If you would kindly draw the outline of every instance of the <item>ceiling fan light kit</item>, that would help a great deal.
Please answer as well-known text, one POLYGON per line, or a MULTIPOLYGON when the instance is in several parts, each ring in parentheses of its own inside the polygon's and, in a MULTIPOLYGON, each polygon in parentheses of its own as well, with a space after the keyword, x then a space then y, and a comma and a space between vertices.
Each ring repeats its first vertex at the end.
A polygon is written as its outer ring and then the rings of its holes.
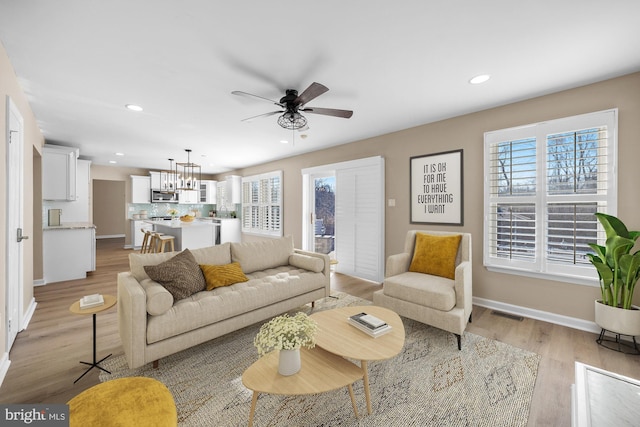
POLYGON ((314 82, 298 96, 298 90, 287 89, 284 95, 279 102, 260 96, 241 91, 233 91, 232 94, 242 96, 246 96, 258 99, 272 103, 282 108, 284 110, 270 112, 244 119, 241 121, 249 121, 255 118, 269 116, 282 113, 278 118, 277 123, 282 127, 289 130, 298 130, 307 127, 307 120, 299 111, 310 113, 345 118, 350 118, 354 111, 337 109, 321 108, 303 108, 307 103, 329 90, 326 86, 316 82, 314 82))

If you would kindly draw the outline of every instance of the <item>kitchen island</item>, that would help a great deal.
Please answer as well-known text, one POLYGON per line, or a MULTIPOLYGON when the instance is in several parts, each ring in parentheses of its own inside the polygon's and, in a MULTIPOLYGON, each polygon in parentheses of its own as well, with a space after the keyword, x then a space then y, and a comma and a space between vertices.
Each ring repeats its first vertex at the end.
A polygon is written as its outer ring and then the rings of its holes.
POLYGON ((212 221, 195 220, 190 222, 184 222, 178 219, 173 220, 151 220, 145 221, 152 224, 154 231, 168 235, 174 236, 175 251, 180 251, 187 248, 194 249, 212 246, 216 244, 220 244, 220 223, 212 221))

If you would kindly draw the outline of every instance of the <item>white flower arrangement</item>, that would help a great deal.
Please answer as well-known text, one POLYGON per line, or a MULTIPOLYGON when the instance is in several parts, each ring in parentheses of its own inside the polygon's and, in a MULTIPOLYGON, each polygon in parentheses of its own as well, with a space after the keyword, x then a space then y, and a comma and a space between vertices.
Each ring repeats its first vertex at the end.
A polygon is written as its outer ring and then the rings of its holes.
POLYGON ((274 350, 291 350, 298 349, 302 347, 311 348, 315 347, 315 340, 314 336, 318 329, 317 323, 303 312, 298 312, 294 317, 287 314, 273 318, 269 322, 262 325, 254 340, 254 345, 257 349, 260 357, 274 350))
POLYGON ((178 210, 174 208, 168 210, 168 214, 173 217, 174 215, 175 217, 178 213, 178 210))

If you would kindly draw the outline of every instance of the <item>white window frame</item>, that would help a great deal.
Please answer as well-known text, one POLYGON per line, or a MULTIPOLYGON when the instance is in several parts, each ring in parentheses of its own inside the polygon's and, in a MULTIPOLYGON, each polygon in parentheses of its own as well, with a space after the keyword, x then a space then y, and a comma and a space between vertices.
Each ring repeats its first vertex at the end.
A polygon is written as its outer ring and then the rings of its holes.
MULTIPOLYGON (((617 109, 601 111, 518 127, 488 132, 484 133, 484 220, 483 263, 488 270, 498 272, 593 286, 599 286, 596 269, 589 265, 571 265, 548 262, 546 253, 547 219, 547 206, 558 200, 558 196, 547 194, 546 170, 547 164, 547 136, 570 131, 607 126, 606 164, 600 165, 606 167, 606 175, 607 190, 601 194, 576 194, 560 196, 560 201, 571 203, 598 203, 604 205, 597 211, 617 215, 617 139, 618 113, 617 109), (498 196, 491 192, 491 161, 492 149, 497 143, 519 140, 532 137, 536 138, 536 193, 532 196, 498 196), (498 257, 492 247, 491 222, 492 206, 499 202, 504 203, 535 203, 535 256, 533 260, 513 259, 498 257)), ((601 227, 598 223, 598 243, 603 245, 601 227)))
POLYGON ((283 172, 281 170, 250 176, 242 178, 242 233, 255 234, 264 236, 283 237, 283 172), (271 212, 275 208, 279 213, 279 220, 274 224, 265 214, 265 212, 271 212), (277 178, 279 185, 276 187, 272 186, 273 179, 277 178), (257 197, 253 198, 253 189, 257 185, 257 197))

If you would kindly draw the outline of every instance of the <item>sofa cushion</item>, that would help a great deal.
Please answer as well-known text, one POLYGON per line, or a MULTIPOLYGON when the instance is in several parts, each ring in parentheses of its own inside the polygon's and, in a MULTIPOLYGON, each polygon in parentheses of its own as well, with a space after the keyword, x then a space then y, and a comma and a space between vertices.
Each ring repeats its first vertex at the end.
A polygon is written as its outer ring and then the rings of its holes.
POLYGON ((458 234, 454 235, 439 236, 422 233, 417 233, 415 241, 414 255, 408 271, 434 275, 451 279, 455 279, 455 267, 456 257, 460 242, 462 236, 458 234))
POLYGON ((161 284, 150 279, 145 279, 140 282, 140 285, 145 289, 147 312, 151 315, 159 315, 164 313, 172 307, 174 299, 171 293, 163 286, 161 284))
POLYGON ((286 236, 281 238, 269 239, 251 242, 235 243, 231 243, 231 254, 232 262, 239 262, 245 274, 289 264, 289 256, 294 253, 293 240, 292 236, 286 236))
POLYGON ((237 283, 245 282, 249 280, 243 272, 239 263, 235 262, 230 264, 220 265, 199 265, 204 275, 206 283, 206 290, 210 291, 216 287, 227 286, 237 283))
POLYGON ((401 274, 389 277, 384 280, 383 287, 383 291, 385 295, 402 300, 443 311, 449 311, 455 307, 456 301, 456 296, 454 286, 454 280, 432 275, 426 275, 422 273, 410 272, 406 272, 401 274))
POLYGON ((206 286, 205 280, 201 270, 192 253, 187 249, 181 252, 164 262, 157 265, 150 265, 144 266, 144 269, 151 279, 159 283, 167 289, 176 301, 190 296, 197 292, 204 290, 206 286))
MULTIPOLYGON (((130 270, 133 276, 140 282, 145 279, 150 279, 143 266, 152 265, 156 265, 168 260, 174 256, 176 252, 166 252, 164 253, 153 253, 147 254, 133 253, 129 255, 130 270)), ((230 243, 225 243, 220 245, 190 250, 198 264, 227 264, 231 262, 230 243)))
POLYGON ((288 263, 293 266, 307 270, 315 272, 322 272, 324 268, 325 263, 322 259, 302 254, 293 254, 289 256, 288 263))

